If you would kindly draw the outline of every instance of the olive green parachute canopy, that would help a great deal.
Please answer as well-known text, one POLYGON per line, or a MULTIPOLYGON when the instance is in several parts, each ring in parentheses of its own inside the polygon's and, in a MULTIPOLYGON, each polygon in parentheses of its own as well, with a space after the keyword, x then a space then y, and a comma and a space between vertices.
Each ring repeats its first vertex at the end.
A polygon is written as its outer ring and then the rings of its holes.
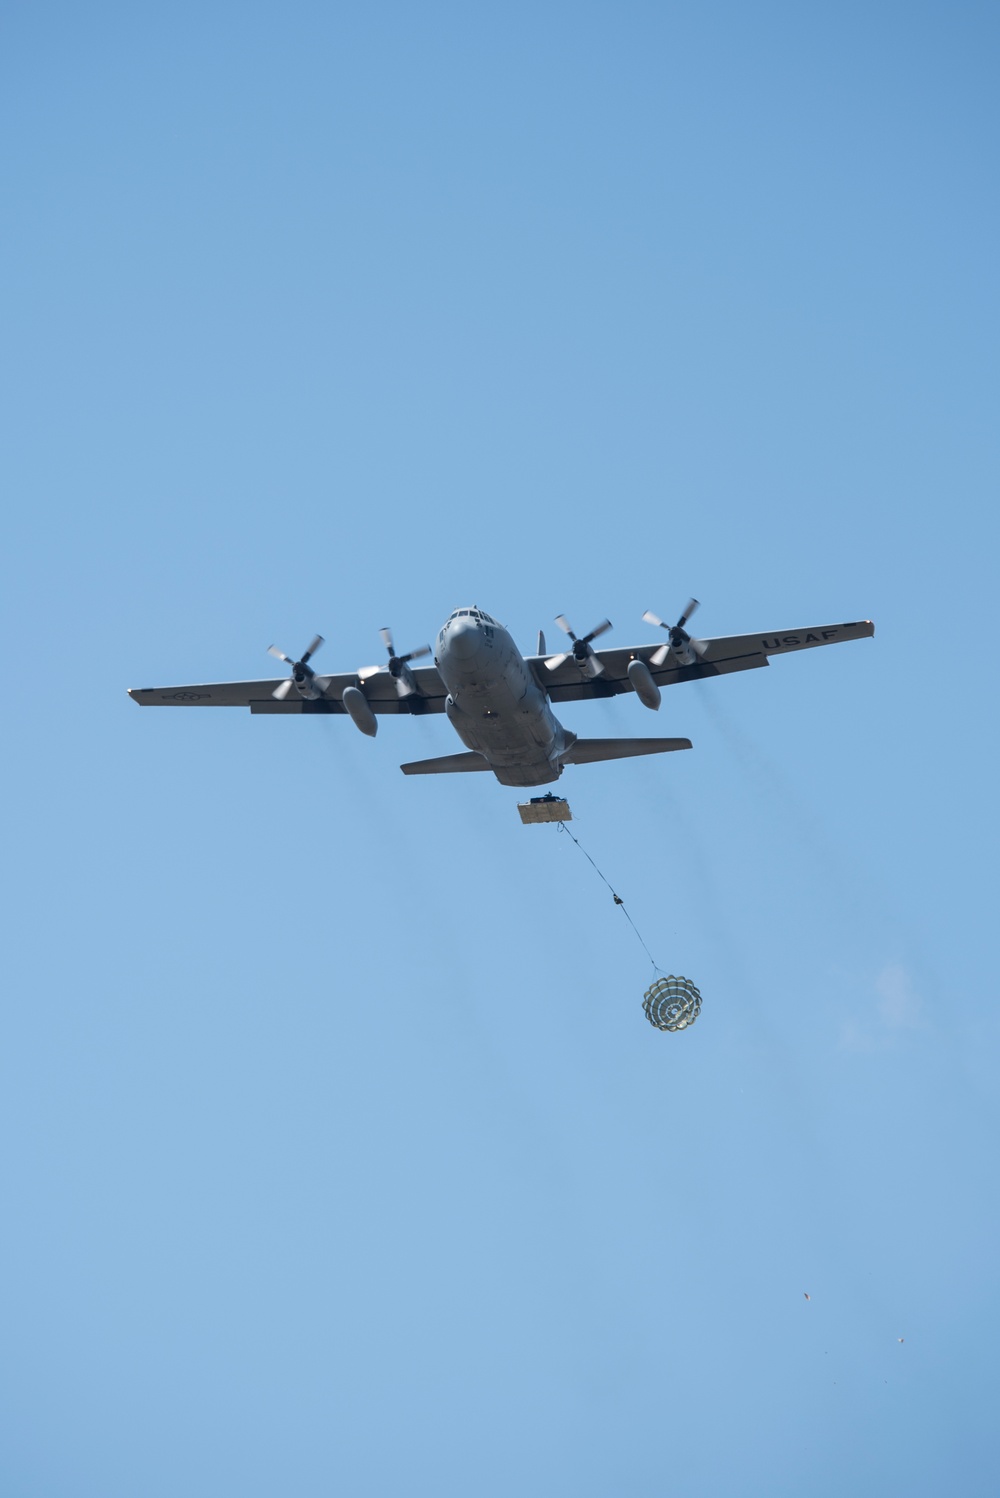
POLYGON ((694 1023, 700 1012, 702 1000, 699 990, 691 981, 681 976, 668 975, 657 979, 645 993, 643 1007, 650 1023, 660 1030, 674 1032, 682 1030, 694 1023))

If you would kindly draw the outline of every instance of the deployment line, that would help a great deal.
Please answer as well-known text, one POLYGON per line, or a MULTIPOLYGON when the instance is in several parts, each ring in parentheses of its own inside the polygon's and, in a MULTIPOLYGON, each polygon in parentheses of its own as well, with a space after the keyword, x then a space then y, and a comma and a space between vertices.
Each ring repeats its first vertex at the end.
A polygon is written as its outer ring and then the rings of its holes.
POLYGON ((559 821, 557 825, 560 831, 567 833, 572 840, 588 860, 593 868, 612 894, 615 904, 620 907, 657 973, 661 971, 627 909, 622 898, 616 892, 589 853, 564 821, 559 821))

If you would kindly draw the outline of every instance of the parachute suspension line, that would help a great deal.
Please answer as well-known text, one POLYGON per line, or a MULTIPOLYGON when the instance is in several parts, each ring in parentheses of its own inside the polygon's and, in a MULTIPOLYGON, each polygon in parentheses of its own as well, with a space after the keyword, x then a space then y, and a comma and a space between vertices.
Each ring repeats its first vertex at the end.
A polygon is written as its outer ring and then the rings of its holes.
POLYGON ((686 1029, 699 1017, 702 1004, 700 991, 692 981, 679 975, 663 975, 624 903, 594 860, 561 817, 556 824, 560 831, 567 833, 586 858, 611 893, 615 904, 621 908, 654 969, 654 978, 644 995, 643 1008, 649 1023, 661 1031, 676 1032, 686 1029))
POLYGON ((624 903, 623 899, 619 896, 593 859, 564 821, 557 822, 558 831, 564 832, 570 837, 583 854, 612 894, 614 902, 622 911, 651 962, 656 973, 661 972, 641 934, 635 924, 624 903))

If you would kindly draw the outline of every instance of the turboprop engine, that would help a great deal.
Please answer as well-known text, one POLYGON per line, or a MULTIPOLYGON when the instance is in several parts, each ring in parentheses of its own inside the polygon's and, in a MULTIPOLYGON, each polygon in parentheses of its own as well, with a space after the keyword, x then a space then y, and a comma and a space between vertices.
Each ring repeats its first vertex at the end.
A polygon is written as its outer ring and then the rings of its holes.
POLYGON ((676 624, 671 627, 650 610, 643 614, 644 621, 667 630, 670 642, 663 645, 652 655, 651 662, 654 667, 661 667, 671 653, 680 666, 693 666, 698 664, 708 649, 707 641, 692 638, 684 627, 699 606, 698 599, 690 598, 676 624))
POLYGON ((418 686, 409 665, 413 661, 431 653, 431 647, 427 644, 400 656, 396 656, 391 629, 383 628, 379 633, 388 653, 388 662, 383 666, 364 667, 357 674, 362 683, 383 671, 388 671, 394 681, 397 694, 401 699, 418 693, 418 686))
MULTIPOLYGON (((546 659, 545 663, 547 670, 554 671, 566 660, 572 657, 583 674, 591 678, 595 678, 604 672, 604 666, 594 651, 592 645, 593 640, 612 628, 611 622, 606 618, 584 637, 577 637, 565 616, 558 615, 556 621, 573 642, 571 650, 559 653, 546 659)), ((544 637, 540 632, 539 637, 540 648, 544 643, 544 637)))
POLYGON ((268 653, 292 667, 292 674, 273 691, 272 696, 275 700, 283 701, 294 686, 303 699, 313 701, 323 697, 329 679, 317 677, 308 663, 311 657, 324 642, 323 637, 316 635, 298 662, 292 659, 274 645, 268 646, 268 653))

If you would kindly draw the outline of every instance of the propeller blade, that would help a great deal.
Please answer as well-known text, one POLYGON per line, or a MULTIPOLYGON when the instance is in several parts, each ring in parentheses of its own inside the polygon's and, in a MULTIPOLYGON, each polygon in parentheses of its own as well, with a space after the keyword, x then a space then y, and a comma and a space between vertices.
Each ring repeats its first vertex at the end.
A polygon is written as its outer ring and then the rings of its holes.
MULTIPOLYGON (((674 648, 672 643, 667 643, 657 649, 649 658, 649 664, 654 667, 662 666, 674 648)), ((683 649, 690 649, 700 658, 706 654, 708 647, 707 641, 688 638, 682 643, 683 649)))
POLYGON ((647 610, 642 616, 643 621, 658 627, 666 628, 664 621, 651 611, 647 610))
POLYGON ((571 652, 564 652, 548 658, 545 662, 546 668, 550 671, 554 671, 566 661, 571 656, 571 652))
POLYGON ((690 598, 678 622, 678 627, 683 628, 699 606, 699 601, 694 598, 690 598))
POLYGON ((571 639, 575 641, 576 637, 568 621, 564 615, 556 616, 555 622, 568 634, 571 639))
POLYGON ((356 673, 360 681, 364 681, 381 672, 388 668, 380 665, 374 665, 362 668, 356 673))
POLYGON ((400 658, 404 664, 412 660, 421 658, 431 653, 431 647, 427 644, 408 653, 400 658))
POLYGON ((414 689, 406 679, 404 675, 400 674, 395 680, 395 684, 398 697, 404 698, 412 694, 414 689))
POLYGON ((324 642, 324 638, 318 634, 313 639, 301 659, 301 664, 305 665, 309 660, 311 656, 315 653, 324 642))
POLYGON ((604 673, 604 665, 592 651, 589 653, 585 663, 585 669, 587 673, 592 679, 604 673))
POLYGON ((613 627, 610 620, 605 619, 583 638, 585 643, 589 643, 613 627))
POLYGON ((293 684, 291 678, 281 682, 272 694, 273 699, 280 701, 284 700, 287 696, 293 684))
POLYGON ((380 638, 391 656, 395 655, 392 633, 389 628, 383 628, 379 630, 380 638))
POLYGON ((273 644, 268 647, 267 652, 275 658, 290 665, 296 664, 285 654, 273 644))

